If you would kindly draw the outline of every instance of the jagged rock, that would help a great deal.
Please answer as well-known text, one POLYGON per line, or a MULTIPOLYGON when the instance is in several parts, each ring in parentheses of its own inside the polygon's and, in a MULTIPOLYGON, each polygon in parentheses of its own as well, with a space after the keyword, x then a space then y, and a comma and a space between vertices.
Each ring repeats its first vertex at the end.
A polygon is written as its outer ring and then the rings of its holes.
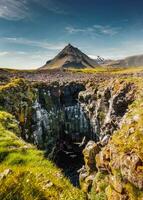
POLYGON ((102 146, 105 146, 108 142, 110 138, 110 135, 108 134, 104 136, 103 137, 100 142, 102 146))
POLYGON ((0 180, 4 179, 5 178, 14 171, 10 170, 12 169, 8 169, 4 170, 4 172, 0 173, 0 180))
POLYGON ((80 186, 83 192, 88 193, 91 189, 92 185, 95 175, 95 173, 91 173, 89 176, 89 173, 84 169, 83 169, 80 174, 79 178, 80 182, 80 186))
POLYGON ((81 142, 84 136, 88 135, 90 131, 90 125, 89 121, 86 117, 85 114, 77 100, 79 91, 84 90, 83 84, 71 82, 72 83, 66 83, 62 85, 55 83, 48 85, 40 86, 37 92, 39 97, 33 106, 33 123, 32 132, 34 142, 39 148, 44 149, 50 153, 52 152, 52 148, 54 147, 64 145, 64 141, 65 139, 69 140, 70 138, 74 142, 81 142), (59 140, 63 140, 63 142, 59 142, 59 140), (57 143, 61 143, 58 146, 57 143), (69 135, 69 139, 68 138, 69 135))
POLYGON ((122 193, 123 189, 123 187, 122 178, 118 176, 110 176, 110 182, 116 192, 121 193, 122 193))
POLYGON ((102 140, 106 138, 102 144, 102 145, 106 145, 108 143, 109 137, 108 138, 104 137, 107 135, 111 135, 116 129, 120 128, 120 124, 124 115, 128 109, 128 105, 130 105, 134 99, 134 85, 130 83, 127 84, 127 83, 123 81, 119 82, 120 81, 114 81, 116 82, 111 82, 107 87, 96 86, 91 85, 87 83, 86 90, 79 93, 79 100, 80 102, 91 122, 91 126, 93 127, 93 140, 101 139, 102 140))
POLYGON ((123 195, 114 190, 111 186, 108 186, 105 191, 106 192, 107 200, 127 200, 128 198, 129 197, 125 194, 123 194, 123 195))
POLYGON ((51 181, 47 181, 47 182, 44 187, 44 189, 46 189, 52 187, 54 185, 51 181))
POLYGON ((138 121, 140 118, 140 116, 138 115, 136 115, 133 117, 133 121, 138 122, 138 121))
POLYGON ((100 150, 99 144, 97 144, 93 141, 89 141, 86 146, 84 150, 83 151, 84 158, 85 164, 85 166, 84 166, 79 170, 80 174, 79 178, 80 182, 80 186, 83 191, 87 193, 91 189, 92 183, 94 179, 96 169, 95 156, 100 150))
POLYGON ((97 169, 99 169, 101 171, 108 171, 106 172, 110 171, 110 165, 109 167, 110 157, 110 149, 106 148, 105 148, 100 152, 98 152, 100 153, 96 155, 96 165, 97 169))
POLYGON ((140 189, 143 189, 143 169, 142 171, 143 162, 139 157, 139 156, 134 153, 129 153, 131 154, 127 154, 123 155, 121 159, 122 159, 121 166, 121 172, 124 177, 125 178, 127 179, 133 184, 140 189))
POLYGON ((88 172, 90 173, 94 171, 95 171, 96 167, 95 160, 95 156, 100 150, 99 145, 97 144, 93 141, 89 141, 86 146, 84 150, 83 151, 84 159, 85 163, 85 167, 88 172))

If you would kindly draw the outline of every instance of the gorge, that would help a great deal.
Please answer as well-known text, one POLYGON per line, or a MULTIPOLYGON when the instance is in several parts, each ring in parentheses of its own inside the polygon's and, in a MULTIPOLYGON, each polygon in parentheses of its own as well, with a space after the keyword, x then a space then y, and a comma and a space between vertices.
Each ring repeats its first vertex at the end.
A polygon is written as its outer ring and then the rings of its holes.
POLYGON ((77 170, 82 167, 83 162, 82 155, 82 151, 85 146, 89 140, 100 141, 103 146, 108 143, 108 140, 113 131, 119 128, 119 124, 127 109, 129 104, 133 101, 133 85, 131 84, 126 85, 126 84, 121 87, 120 91, 114 92, 110 85, 104 88, 98 89, 98 86, 92 86, 92 82, 85 85, 80 83, 71 83, 60 86, 58 83, 53 83, 52 85, 41 87, 37 89, 37 98, 33 106, 32 123, 32 133, 31 138, 27 137, 28 140, 33 142, 40 149, 45 150, 48 157, 55 161, 58 165, 62 167, 69 178, 74 182, 78 183, 78 177, 77 170), (73 174, 77 178, 74 180, 73 174), (73 165, 75 168, 74 170, 73 165))
MULTIPOLYGON (((94 199, 93 195, 95 191, 93 192, 95 186, 96 177, 101 173, 102 180, 96 182, 96 184, 105 184, 103 191, 96 191, 95 196, 102 196, 109 195, 105 189, 111 185, 110 176, 112 175, 115 180, 117 175, 108 166, 110 163, 109 155, 116 152, 108 149, 110 142, 118 130, 122 130, 122 126, 129 112, 129 108, 137 98, 135 92, 138 86, 135 81, 129 81, 125 79, 112 80, 90 81, 63 82, 61 83, 55 82, 47 83, 37 82, 32 84, 28 81, 23 79, 15 79, 14 81, 3 86, 1 86, 1 91, 0 100, 1 110, 5 110, 14 115, 19 122, 19 126, 21 130, 21 137, 26 141, 35 145, 39 149, 43 151, 45 158, 53 161, 63 172, 69 179, 74 186, 80 187, 89 199, 94 199)), ((128 196, 127 192, 119 194, 122 196, 128 196)), ((129 179, 135 185, 134 180, 129 179)), ((138 188, 142 188, 142 182, 138 188)), ((123 169, 121 173, 125 173, 123 169)), ((112 161, 116 159, 113 157, 112 161)))

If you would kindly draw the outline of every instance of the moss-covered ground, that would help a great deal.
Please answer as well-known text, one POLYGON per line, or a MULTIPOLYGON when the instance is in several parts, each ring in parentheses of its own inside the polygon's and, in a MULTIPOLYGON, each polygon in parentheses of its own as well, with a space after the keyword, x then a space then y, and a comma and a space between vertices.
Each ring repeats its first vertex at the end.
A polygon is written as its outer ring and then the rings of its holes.
POLYGON ((20 138, 16 135, 19 131, 18 125, 15 119, 11 114, 1 111, 0 112, 0 199, 3 200, 83 200, 84 196, 80 190, 73 187, 69 181, 64 177, 59 169, 52 163, 45 158, 44 157, 44 153, 38 150, 32 145, 27 143, 20 138))

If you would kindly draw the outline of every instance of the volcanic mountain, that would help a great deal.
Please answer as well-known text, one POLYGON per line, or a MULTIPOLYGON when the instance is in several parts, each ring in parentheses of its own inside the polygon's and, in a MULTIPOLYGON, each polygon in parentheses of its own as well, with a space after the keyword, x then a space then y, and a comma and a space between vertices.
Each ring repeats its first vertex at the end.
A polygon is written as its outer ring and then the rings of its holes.
POLYGON ((93 68, 99 65, 97 61, 90 58, 85 54, 79 50, 79 49, 75 47, 70 44, 68 44, 56 57, 49 61, 42 67, 39 69, 41 70, 57 68, 78 68, 76 69, 83 68, 93 68))

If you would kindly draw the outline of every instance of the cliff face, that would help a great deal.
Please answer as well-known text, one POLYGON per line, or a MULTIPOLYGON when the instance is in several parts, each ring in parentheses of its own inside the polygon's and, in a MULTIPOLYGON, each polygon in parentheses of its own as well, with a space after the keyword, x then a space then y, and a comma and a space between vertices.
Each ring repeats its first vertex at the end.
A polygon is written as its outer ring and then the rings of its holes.
POLYGON ((116 80, 118 81, 113 81, 100 83, 96 85, 95 86, 92 82, 86 85, 86 90, 82 92, 80 92, 79 97, 79 99, 81 107, 83 107, 84 111, 90 120, 91 128, 92 126, 93 135, 93 139, 97 141, 97 140, 101 141, 103 145, 107 144, 111 134, 117 129, 120 127, 120 123, 129 106, 133 101, 134 99, 135 87, 133 83, 128 83, 125 81, 120 81, 116 80))
POLYGON ((29 83, 29 82, 23 79, 13 79, 12 81, 5 85, 0 86, 0 110, 3 110, 8 112, 14 115, 19 122, 19 123, 21 130, 21 135, 25 140, 26 138, 27 132, 30 132, 31 126, 31 125, 32 105, 35 100, 36 96, 34 89, 29 83))
POLYGON ((84 90, 84 84, 72 83, 61 85, 55 83, 47 86, 39 87, 37 93, 37 98, 33 106, 33 137, 34 143, 38 145, 41 148, 49 150, 49 146, 54 147, 53 143, 55 143, 59 138, 63 138, 67 136, 72 140, 76 142, 80 142, 80 141, 84 135, 88 135, 90 128, 88 120, 85 115, 78 102, 78 93, 82 90, 84 90))
POLYGON ((66 157, 65 151, 68 152, 73 152, 72 155, 76 154, 83 150, 74 144, 81 144, 82 148, 89 140, 99 141, 103 146, 107 144, 110 137, 115 130, 119 129, 121 121, 129 106, 134 99, 134 91, 135 87, 133 83, 122 82, 116 81, 112 81, 107 87, 105 82, 99 84, 95 86, 92 82, 84 85, 83 83, 71 83, 60 85, 58 83, 54 83, 49 85, 44 85, 37 88, 37 98, 33 105, 32 118, 32 127, 30 136, 27 135, 27 139, 37 145, 39 149, 44 149, 51 157, 57 160, 58 155, 57 152, 63 153, 63 156, 66 157))
MULTIPOLYGON (((142 143, 143 139, 142 130, 143 123, 142 113, 142 109, 140 109, 142 106, 142 87, 140 81, 135 84, 138 85, 137 92, 135 99, 136 99, 130 106, 120 123, 119 129, 116 131, 114 133, 107 144, 103 147, 102 140, 97 143, 93 142, 94 141, 89 142, 83 152, 85 161, 85 166, 81 169, 80 178, 81 187, 84 191, 88 193, 91 199, 111 199, 115 200, 122 199, 141 200, 143 197, 143 173, 142 168, 143 164, 142 143)), ((127 94, 128 98, 123 97, 129 100, 129 97, 132 97, 132 90, 127 94)), ((126 86, 131 86, 129 82, 126 86)), ((121 100, 121 105, 119 107, 123 105, 121 100)), ((116 102, 116 106, 118 105, 116 102)))

